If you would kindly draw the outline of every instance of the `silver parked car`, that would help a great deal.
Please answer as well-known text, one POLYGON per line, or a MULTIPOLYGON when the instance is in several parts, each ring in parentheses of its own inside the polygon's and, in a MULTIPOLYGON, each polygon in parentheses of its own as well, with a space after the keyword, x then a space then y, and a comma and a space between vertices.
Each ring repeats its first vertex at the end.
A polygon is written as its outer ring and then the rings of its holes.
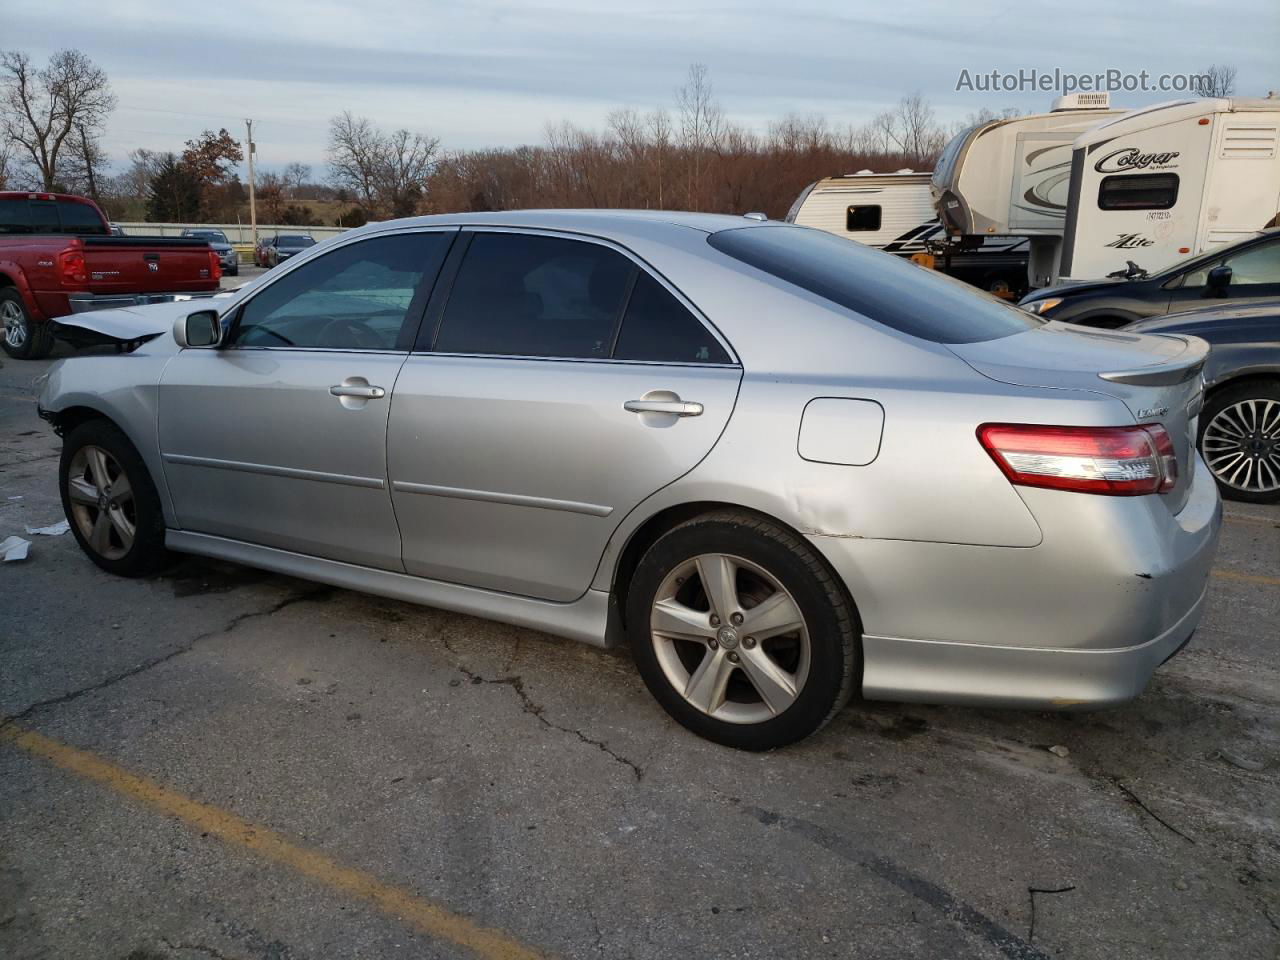
POLYGON ((930 271, 815 230, 753 219, 687 214, 558 211, 430 217, 371 225, 302 254, 254 286, 209 306, 174 304, 74 318, 127 345, 125 353, 67 358, 51 368, 39 408, 64 438, 60 491, 77 540, 99 567, 129 576, 156 570, 170 550, 235 561, 326 583, 488 617, 602 645, 627 639, 642 677, 660 704, 685 726, 718 742, 756 750, 790 743, 820 728, 856 691, 869 698, 1056 708, 1108 705, 1137 696, 1156 667, 1186 644, 1200 617, 1221 514, 1216 485, 1192 445, 1207 346, 1195 337, 1126 335, 1046 322, 930 271))

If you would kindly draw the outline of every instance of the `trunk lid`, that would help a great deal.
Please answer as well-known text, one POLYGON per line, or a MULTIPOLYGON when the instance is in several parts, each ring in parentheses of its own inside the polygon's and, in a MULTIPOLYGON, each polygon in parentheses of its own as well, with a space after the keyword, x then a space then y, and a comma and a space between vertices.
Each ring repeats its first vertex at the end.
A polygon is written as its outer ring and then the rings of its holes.
POLYGON ((217 282, 213 275, 208 241, 194 238, 127 237, 83 237, 84 253, 89 280, 87 289, 95 294, 180 292, 203 292, 216 288, 217 282))
POLYGON ((1173 490, 1161 495, 1176 514, 1186 501, 1194 456, 1196 422, 1203 396, 1202 371, 1210 346, 1198 337, 1177 335, 1149 335, 1091 329, 1053 321, 1041 327, 996 340, 949 346, 952 351, 980 374, 999 382, 1020 386, 1093 391, 1115 397, 1126 406, 1136 424, 1158 423, 1165 427, 1174 445, 1178 462, 1178 480, 1173 490))

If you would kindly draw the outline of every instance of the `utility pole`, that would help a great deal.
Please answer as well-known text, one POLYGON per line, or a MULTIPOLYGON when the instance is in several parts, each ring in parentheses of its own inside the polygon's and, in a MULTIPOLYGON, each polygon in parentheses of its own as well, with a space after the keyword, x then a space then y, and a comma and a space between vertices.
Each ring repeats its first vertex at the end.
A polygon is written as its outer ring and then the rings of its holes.
POLYGON ((256 252, 258 238, 257 233, 254 169, 254 157, 256 146, 253 140, 252 131, 253 119, 246 119, 248 146, 247 152, 248 164, 249 195, 252 244, 256 252))

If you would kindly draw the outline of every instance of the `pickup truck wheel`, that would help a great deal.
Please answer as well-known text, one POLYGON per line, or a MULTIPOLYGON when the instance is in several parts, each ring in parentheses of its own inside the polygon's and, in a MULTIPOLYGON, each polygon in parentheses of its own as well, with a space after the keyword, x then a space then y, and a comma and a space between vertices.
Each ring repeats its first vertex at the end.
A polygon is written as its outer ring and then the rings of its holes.
POLYGON ((18 291, 11 288, 0 289, 0 323, 3 327, 0 342, 6 354, 16 359, 42 359, 52 351, 53 339, 46 325, 32 320, 18 291))

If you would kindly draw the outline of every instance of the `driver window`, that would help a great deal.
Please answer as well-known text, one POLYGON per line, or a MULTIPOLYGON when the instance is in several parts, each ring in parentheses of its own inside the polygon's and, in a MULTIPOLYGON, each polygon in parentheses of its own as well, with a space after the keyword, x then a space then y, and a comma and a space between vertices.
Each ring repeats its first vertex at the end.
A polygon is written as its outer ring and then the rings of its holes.
POLYGON ((340 247, 297 268, 250 299, 242 309, 231 340, 231 346, 352 350, 408 350, 400 335, 405 324, 416 325, 426 293, 450 246, 455 233, 426 232, 377 237, 340 247))

